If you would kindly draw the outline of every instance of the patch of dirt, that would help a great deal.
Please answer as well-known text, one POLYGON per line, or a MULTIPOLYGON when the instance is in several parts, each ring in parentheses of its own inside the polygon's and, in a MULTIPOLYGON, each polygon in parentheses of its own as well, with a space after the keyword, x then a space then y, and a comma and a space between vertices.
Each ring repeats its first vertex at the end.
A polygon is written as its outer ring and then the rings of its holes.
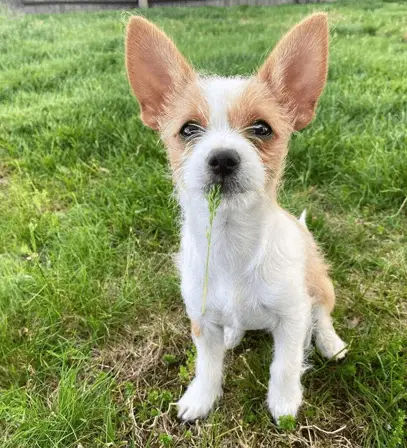
MULTIPOLYGON (((189 321, 183 308, 175 308, 169 311, 157 310, 157 312, 144 317, 143 321, 133 327, 123 328, 122 334, 103 348, 94 352, 94 364, 99 369, 113 373, 119 386, 118 403, 123 413, 123 440, 133 439, 136 447, 161 447, 165 446, 189 448, 193 447, 210 446, 226 448, 249 447, 271 448, 290 447, 337 448, 359 448, 356 444, 350 441, 347 427, 329 419, 323 425, 320 420, 316 423, 305 418, 306 425, 298 426, 294 433, 281 432, 273 423, 266 410, 257 416, 253 422, 244 421, 252 406, 263 406, 255 396, 247 409, 243 409, 241 399, 235 395, 245 391, 237 392, 232 384, 225 384, 225 393, 219 405, 219 411, 211 414, 208 419, 189 424, 181 423, 176 416, 176 402, 181 395, 186 384, 180 377, 180 367, 188 364, 192 346, 189 321), (172 361, 169 365, 162 357, 170 355, 172 361), (130 383, 132 387, 129 393, 125 389, 130 383)), ((228 375, 237 375, 235 363, 240 351, 252 345, 258 346, 258 335, 250 333, 243 346, 228 355, 225 368, 228 375)))
POLYGON ((185 347, 191 343, 189 322, 183 310, 178 309, 160 314, 150 315, 148 321, 142 322, 136 329, 132 327, 125 327, 120 336, 103 348, 94 352, 94 363, 102 370, 112 371, 120 381, 134 381, 138 383, 142 377, 153 375, 158 370, 165 369, 165 364, 162 360, 163 355, 170 353, 177 359, 181 360, 185 357, 180 347, 185 347))

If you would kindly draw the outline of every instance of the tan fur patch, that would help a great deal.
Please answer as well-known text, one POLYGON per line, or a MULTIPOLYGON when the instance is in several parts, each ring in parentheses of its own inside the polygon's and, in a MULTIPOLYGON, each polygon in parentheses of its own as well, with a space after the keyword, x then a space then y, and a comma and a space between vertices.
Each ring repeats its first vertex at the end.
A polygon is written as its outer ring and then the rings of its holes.
POLYGON ((333 285, 329 275, 329 266, 325 261, 323 256, 319 248, 310 233, 308 231, 306 255, 306 280, 308 292, 313 301, 323 305, 326 309, 328 313, 331 313, 335 304, 335 294, 333 285))
POLYGON ((185 123, 189 121, 195 121, 205 128, 208 126, 209 116, 209 108, 202 91, 194 78, 180 91, 175 91, 168 101, 163 114, 160 118, 161 137, 167 149, 170 163, 173 172, 174 180, 178 176, 182 163, 188 155, 190 148, 182 139, 179 134, 180 130, 185 123))
POLYGON ((199 337, 201 334, 201 329, 198 323, 194 321, 191 321, 191 329, 192 333, 195 337, 199 337))
POLYGON ((306 265, 305 270, 307 290, 309 295, 314 303, 320 304, 324 306, 328 313, 331 313, 335 304, 335 293, 333 285, 329 275, 329 266, 326 262, 323 255, 309 230, 300 223, 297 218, 293 216, 285 210, 281 208, 281 211, 285 213, 296 225, 301 231, 304 234, 306 246, 305 250, 306 252, 306 265))
POLYGON ((272 198, 274 198, 279 180, 283 171, 288 142, 292 131, 291 118, 283 108, 278 103, 266 83, 262 82, 257 78, 253 78, 243 93, 229 110, 229 120, 231 127, 239 131, 248 138, 247 128, 253 124, 256 120, 263 120, 269 124, 273 130, 273 134, 271 138, 266 140, 254 139, 253 144, 257 150, 263 162, 270 177, 268 184, 272 198))

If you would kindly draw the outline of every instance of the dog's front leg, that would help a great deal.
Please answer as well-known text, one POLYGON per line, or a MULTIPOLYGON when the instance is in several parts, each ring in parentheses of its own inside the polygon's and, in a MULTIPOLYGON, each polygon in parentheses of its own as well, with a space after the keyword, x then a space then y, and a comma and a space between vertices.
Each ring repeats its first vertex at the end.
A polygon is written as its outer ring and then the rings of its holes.
POLYGON ((302 388, 300 380, 303 369, 304 353, 304 346, 309 329, 310 317, 310 310, 297 310, 296 316, 284 317, 280 318, 277 324, 273 330, 274 346, 274 358, 270 368, 270 378, 268 394, 268 406, 272 415, 277 423, 279 423, 279 418, 283 416, 290 415, 295 417, 302 401, 302 388))
POLYGON ((183 396, 178 403, 179 412, 178 417, 186 421, 190 421, 200 418, 206 417, 212 408, 216 400, 222 393, 222 376, 224 352, 225 352, 223 328, 211 323, 206 323, 201 327, 192 322, 192 334, 197 349, 196 374, 194 379, 183 396))

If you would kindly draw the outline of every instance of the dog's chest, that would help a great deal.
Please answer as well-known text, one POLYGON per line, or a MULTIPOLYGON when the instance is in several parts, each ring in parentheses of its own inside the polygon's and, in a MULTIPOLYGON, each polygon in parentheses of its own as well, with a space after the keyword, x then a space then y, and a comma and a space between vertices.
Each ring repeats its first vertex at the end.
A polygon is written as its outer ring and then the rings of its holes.
POLYGON ((216 266, 216 271, 211 274, 211 281, 208 285, 208 305, 218 316, 222 325, 229 326, 239 326, 249 330, 270 328, 273 324, 275 317, 275 311, 273 308, 273 287, 266 283, 263 279, 259 267, 251 269, 247 269, 236 267, 236 269, 218 263, 216 266))
POLYGON ((267 220, 249 218, 245 220, 225 220, 216 228, 210 249, 209 269, 206 273, 207 241, 202 232, 197 236, 196 227, 189 226, 183 234, 181 257, 182 293, 191 319, 198 320, 202 318, 202 302, 204 298, 204 284, 207 279, 206 317, 224 326, 239 326, 245 329, 264 329, 272 327, 282 307, 282 283, 287 282, 287 276, 294 276, 289 255, 289 247, 283 233, 277 231, 271 218, 267 220))

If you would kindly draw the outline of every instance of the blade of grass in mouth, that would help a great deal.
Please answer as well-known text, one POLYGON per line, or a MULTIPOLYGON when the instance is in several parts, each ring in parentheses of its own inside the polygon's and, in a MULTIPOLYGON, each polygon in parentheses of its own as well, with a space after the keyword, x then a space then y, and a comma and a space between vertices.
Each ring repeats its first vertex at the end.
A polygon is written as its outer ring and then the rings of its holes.
POLYGON ((216 213, 221 201, 221 186, 217 184, 217 185, 212 186, 208 193, 205 195, 208 202, 209 216, 209 224, 206 230, 207 247, 207 251, 205 263, 204 280, 203 284, 202 307, 201 312, 204 316, 206 309, 207 296, 208 290, 208 286, 209 264, 211 244, 213 223, 216 213))

